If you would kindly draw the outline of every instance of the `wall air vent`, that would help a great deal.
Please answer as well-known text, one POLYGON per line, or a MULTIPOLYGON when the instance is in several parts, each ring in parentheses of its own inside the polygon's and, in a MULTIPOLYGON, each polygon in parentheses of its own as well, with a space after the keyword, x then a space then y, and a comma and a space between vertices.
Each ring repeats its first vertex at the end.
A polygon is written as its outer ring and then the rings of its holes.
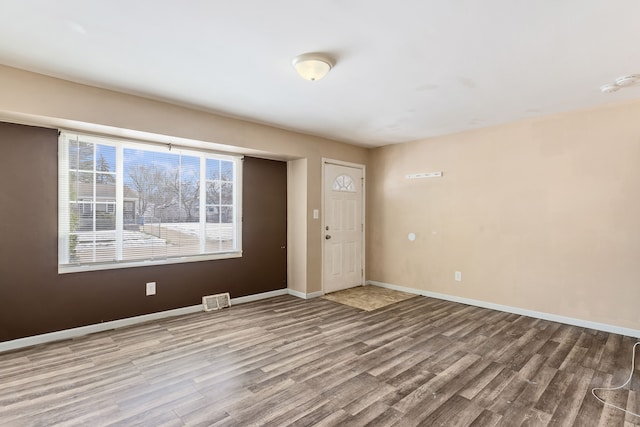
POLYGON ((229 293, 223 293, 214 295, 206 296, 202 297, 203 305, 203 310, 207 312, 224 308, 227 308, 231 306, 230 297, 229 293))

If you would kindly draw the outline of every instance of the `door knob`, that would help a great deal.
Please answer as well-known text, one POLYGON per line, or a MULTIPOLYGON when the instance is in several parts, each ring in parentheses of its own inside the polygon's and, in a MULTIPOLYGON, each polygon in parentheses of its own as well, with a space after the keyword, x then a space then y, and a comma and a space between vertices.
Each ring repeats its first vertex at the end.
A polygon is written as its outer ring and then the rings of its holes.
POLYGON ((328 240, 332 238, 332 236, 328 234, 326 236, 325 234, 325 239, 328 240))

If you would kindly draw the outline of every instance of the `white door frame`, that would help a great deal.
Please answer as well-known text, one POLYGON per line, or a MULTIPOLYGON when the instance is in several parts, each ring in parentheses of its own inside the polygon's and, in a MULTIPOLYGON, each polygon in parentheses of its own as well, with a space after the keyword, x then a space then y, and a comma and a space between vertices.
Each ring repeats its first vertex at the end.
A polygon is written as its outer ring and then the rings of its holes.
POLYGON ((362 170, 362 218, 361 218, 363 230, 362 231, 362 255, 361 259, 362 279, 361 286, 365 285, 366 261, 366 248, 365 244, 366 216, 366 165, 327 158, 323 157, 321 171, 321 216, 320 229, 322 245, 321 252, 321 269, 322 293, 325 294, 324 263, 324 246, 326 241, 324 237, 325 229, 325 193, 327 190, 325 187, 325 168, 327 164, 350 167, 362 170))

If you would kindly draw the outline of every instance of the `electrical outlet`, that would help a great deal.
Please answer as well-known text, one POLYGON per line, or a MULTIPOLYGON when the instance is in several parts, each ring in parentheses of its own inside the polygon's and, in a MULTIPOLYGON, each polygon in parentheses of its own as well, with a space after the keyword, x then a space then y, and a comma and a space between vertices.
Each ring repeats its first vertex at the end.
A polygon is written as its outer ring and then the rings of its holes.
POLYGON ((454 275, 454 279, 459 282, 462 281, 462 273, 460 271, 456 271, 454 275))
POLYGON ((156 282, 147 282, 146 285, 146 296, 156 295, 156 282))

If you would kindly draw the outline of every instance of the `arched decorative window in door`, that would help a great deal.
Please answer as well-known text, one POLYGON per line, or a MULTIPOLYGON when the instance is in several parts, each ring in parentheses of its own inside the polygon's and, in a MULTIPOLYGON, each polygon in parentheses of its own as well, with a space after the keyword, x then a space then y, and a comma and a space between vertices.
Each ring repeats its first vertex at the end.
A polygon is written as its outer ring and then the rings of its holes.
POLYGON ((356 192, 356 189, 353 180, 349 175, 344 174, 339 176, 333 181, 332 189, 335 191, 352 192, 356 192))

